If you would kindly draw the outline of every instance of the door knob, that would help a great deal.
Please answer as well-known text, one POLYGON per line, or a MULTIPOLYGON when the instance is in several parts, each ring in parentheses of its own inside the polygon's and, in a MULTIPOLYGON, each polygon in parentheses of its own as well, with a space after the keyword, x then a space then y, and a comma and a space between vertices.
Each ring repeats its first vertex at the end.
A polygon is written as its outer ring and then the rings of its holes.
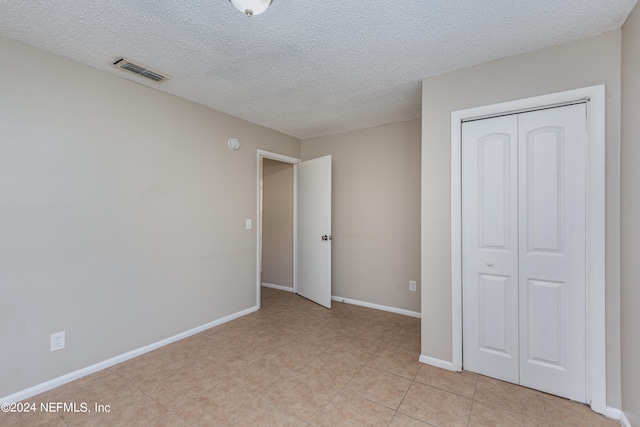
POLYGON ((322 238, 323 241, 332 240, 332 236, 330 235, 323 235, 322 238))
POLYGON ((486 264, 487 266, 491 267, 495 264, 493 262, 489 261, 487 261, 486 264))

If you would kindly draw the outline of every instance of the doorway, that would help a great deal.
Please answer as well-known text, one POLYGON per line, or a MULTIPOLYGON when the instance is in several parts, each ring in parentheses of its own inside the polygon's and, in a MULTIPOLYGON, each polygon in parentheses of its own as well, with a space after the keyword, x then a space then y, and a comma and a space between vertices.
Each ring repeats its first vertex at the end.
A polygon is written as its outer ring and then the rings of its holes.
POLYGON ((586 327, 586 400, 593 410, 602 414, 606 414, 606 375, 605 290, 605 177, 605 140, 604 123, 605 90, 603 85, 585 88, 453 112, 451 116, 451 201, 452 223, 451 233, 452 315, 452 361, 450 369, 460 371, 463 367, 463 313, 462 283, 463 279, 462 258, 463 249, 462 220, 462 124, 467 121, 502 116, 578 103, 586 103, 587 149, 585 162, 587 179, 585 191, 586 203, 586 269, 585 273, 586 291, 585 301, 586 327))
POLYGON ((294 185, 293 164, 263 157, 262 170, 262 205, 261 210, 262 222, 262 265, 261 286, 277 289, 294 293, 294 185))
MULTIPOLYGON (((276 162, 275 167, 279 164, 283 166, 288 165, 292 166, 292 190, 291 197, 293 210, 291 220, 291 229, 290 231, 292 236, 291 251, 292 258, 291 263, 291 290, 285 288, 281 289, 296 293, 297 289, 297 209, 296 185, 297 177, 297 168, 295 167, 300 161, 300 159, 258 149, 257 152, 257 225, 256 229, 257 233, 256 280, 257 306, 260 307, 261 303, 261 295, 263 264, 263 236, 264 228, 263 219, 264 197, 263 187, 264 185, 264 161, 269 161, 276 162)), ((284 271, 284 275, 288 277, 288 272, 284 271)), ((281 169, 276 167, 276 170, 281 169)), ((264 282, 269 285, 269 282, 264 282)))
MULTIPOLYGON (((264 203, 263 180, 265 159, 286 164, 281 166, 286 170, 288 165, 292 166, 293 183, 291 187, 293 191, 293 221, 288 223, 293 227, 292 291, 310 300, 327 308, 331 307, 331 173, 332 162, 331 156, 325 156, 303 162, 298 159, 257 149, 257 237, 256 266, 257 306, 260 307, 260 298, 262 282, 263 260, 263 211, 264 203)), ((276 164, 276 169, 281 169, 276 164)))

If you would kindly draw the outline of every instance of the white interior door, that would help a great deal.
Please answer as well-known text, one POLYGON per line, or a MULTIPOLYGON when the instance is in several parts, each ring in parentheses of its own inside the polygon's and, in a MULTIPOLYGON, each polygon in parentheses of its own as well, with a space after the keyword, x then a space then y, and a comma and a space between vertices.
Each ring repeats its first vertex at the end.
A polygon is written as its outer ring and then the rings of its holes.
POLYGON ((517 129, 517 115, 465 123, 463 128, 462 155, 462 185, 463 287, 463 359, 464 369, 515 383, 519 382, 518 333, 518 265, 517 170, 518 164, 517 129))
POLYGON ((303 162, 297 163, 297 222, 298 250, 297 259, 298 267, 297 294, 328 308, 331 308, 331 156, 326 156, 303 162))
POLYGON ((586 104, 568 106, 526 113, 519 116, 519 210, 520 232, 519 282, 520 304, 520 384, 582 402, 586 402, 586 136, 586 104))
POLYGON ((462 156, 463 314, 463 364, 466 369, 583 402, 586 398, 586 105, 567 106, 471 122, 463 124, 462 156))

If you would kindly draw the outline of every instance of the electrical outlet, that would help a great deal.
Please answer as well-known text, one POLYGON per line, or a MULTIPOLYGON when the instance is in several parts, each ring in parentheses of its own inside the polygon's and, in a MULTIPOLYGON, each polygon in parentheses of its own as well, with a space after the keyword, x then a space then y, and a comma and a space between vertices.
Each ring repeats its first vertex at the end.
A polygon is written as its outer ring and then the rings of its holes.
POLYGON ((416 290, 416 281, 413 281, 413 280, 409 282, 409 290, 415 292, 416 290))
POLYGON ((65 348, 65 331, 57 333, 51 335, 51 352, 57 351, 65 348))

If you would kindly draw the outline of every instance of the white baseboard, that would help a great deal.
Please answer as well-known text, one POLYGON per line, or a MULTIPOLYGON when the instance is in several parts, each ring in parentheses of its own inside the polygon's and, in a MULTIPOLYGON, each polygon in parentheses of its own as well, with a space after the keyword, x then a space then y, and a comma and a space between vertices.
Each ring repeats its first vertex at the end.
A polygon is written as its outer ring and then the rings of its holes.
MULTIPOLYGON (((609 418, 611 418, 617 420, 621 420, 621 415, 622 413, 620 409, 610 407, 606 407, 604 413, 601 414, 604 415, 609 418)), ((599 412, 601 411, 597 411, 595 412, 599 412)))
POLYGON ((293 292, 293 288, 269 283, 263 282, 261 282, 261 286, 275 289, 288 292, 293 292))
POLYGON ((458 369, 456 369, 453 363, 439 359, 438 359, 423 355, 420 355, 419 362, 437 367, 451 371, 461 371, 458 369))
POLYGON ((180 340, 216 326, 220 325, 258 310, 259 306, 255 306, 248 309, 240 311, 208 323, 159 341, 111 358, 95 364, 64 375, 7 396, 0 398, 0 403, 11 403, 20 401, 52 389, 115 365, 180 340))
POLYGON ((619 418, 616 418, 620 420, 622 426, 627 427, 632 427, 624 412, 619 410, 618 409, 620 416, 619 418))
POLYGON ((404 315, 412 317, 421 318, 421 313, 403 309, 387 306, 381 305, 360 301, 337 296, 332 296, 331 300, 341 302, 354 305, 362 306, 375 309, 404 315))

